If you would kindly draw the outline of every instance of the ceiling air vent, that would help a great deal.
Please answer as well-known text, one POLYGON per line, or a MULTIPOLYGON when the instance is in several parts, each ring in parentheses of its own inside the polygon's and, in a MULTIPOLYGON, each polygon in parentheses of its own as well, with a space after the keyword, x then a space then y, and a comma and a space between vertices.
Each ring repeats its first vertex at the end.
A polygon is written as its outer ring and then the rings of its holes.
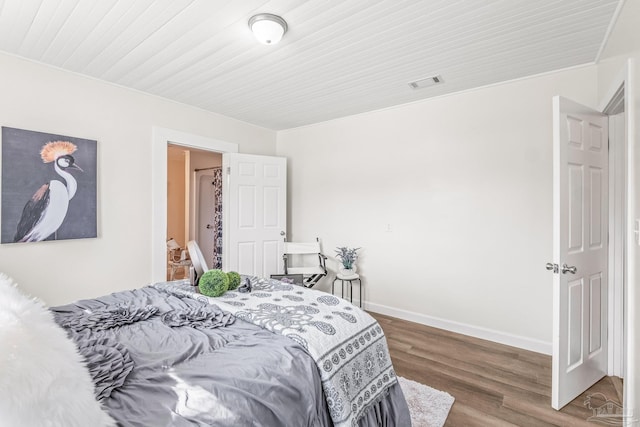
POLYGON ((411 82, 407 84, 413 89, 417 89, 432 86, 438 84, 440 84, 444 82, 441 76, 439 75, 435 75, 437 76, 433 76, 421 79, 411 82))

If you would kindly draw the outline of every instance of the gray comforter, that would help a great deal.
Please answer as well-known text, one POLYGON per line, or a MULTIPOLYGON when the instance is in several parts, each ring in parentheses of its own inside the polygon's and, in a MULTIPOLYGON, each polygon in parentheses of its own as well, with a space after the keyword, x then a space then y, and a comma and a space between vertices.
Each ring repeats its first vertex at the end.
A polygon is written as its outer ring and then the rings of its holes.
MULTIPOLYGON (((190 298, 180 298, 152 287, 148 287, 52 308, 59 323, 66 326, 68 332, 85 356, 96 384, 96 394, 110 414, 123 426, 161 427, 170 426, 332 426, 319 372, 313 359, 301 345, 289 338, 275 334, 234 317, 215 306, 204 308, 202 303, 190 298), (107 319, 106 312, 116 313, 108 325, 96 320, 107 319)), ((360 418, 358 424, 362 426, 410 426, 409 413, 402 392, 397 384, 360 418)))

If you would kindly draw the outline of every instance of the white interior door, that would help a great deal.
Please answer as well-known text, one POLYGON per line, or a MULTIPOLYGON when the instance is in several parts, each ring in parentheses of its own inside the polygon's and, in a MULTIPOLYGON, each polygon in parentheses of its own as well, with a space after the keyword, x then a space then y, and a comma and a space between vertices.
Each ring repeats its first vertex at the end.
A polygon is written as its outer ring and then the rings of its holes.
POLYGON ((554 201, 553 205, 554 227, 554 263, 547 268, 554 268, 553 327, 552 408, 560 409, 604 376, 607 371, 607 332, 608 188, 608 144, 607 117, 601 113, 561 97, 554 97, 554 201))
POLYGON ((223 269, 237 272, 243 274, 267 277, 272 274, 282 274, 283 270, 282 260, 284 236, 286 229, 286 158, 232 153, 225 153, 223 157, 223 171, 225 184, 223 188, 223 269))

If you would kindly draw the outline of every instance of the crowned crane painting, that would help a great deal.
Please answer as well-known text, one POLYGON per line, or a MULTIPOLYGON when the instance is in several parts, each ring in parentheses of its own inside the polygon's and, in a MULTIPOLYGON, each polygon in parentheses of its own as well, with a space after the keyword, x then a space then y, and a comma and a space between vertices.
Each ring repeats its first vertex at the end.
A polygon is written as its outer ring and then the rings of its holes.
POLYGON ((40 155, 44 163, 53 163, 55 172, 65 181, 52 180, 42 185, 25 205, 14 238, 14 242, 25 242, 40 241, 45 239, 57 231, 62 224, 66 216, 70 200, 75 196, 77 189, 77 181, 68 170, 72 168, 83 171, 76 163, 72 154, 78 147, 69 141, 50 142, 43 146, 40 155))
POLYGON ((95 171, 96 141, 2 127, 2 243, 19 243, 96 237, 96 200, 95 171))

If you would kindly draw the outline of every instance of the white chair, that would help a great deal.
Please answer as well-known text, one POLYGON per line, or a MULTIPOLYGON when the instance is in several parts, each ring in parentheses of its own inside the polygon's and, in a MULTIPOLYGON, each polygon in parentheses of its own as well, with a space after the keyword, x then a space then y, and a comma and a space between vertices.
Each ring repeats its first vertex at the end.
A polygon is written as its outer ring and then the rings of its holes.
POLYGON ((196 241, 192 240, 188 242, 187 247, 193 265, 195 270, 196 276, 194 284, 198 283, 199 279, 209 268, 207 265, 206 260, 196 241))
POLYGON ((183 270, 183 276, 189 277, 188 276, 189 269, 192 264, 190 260, 186 257, 186 253, 172 237, 167 242, 168 261, 168 265, 170 270, 169 280, 172 281, 175 279, 175 274, 177 270, 183 270))
POLYGON ((284 274, 299 274, 303 275, 303 285, 308 288, 312 287, 323 277, 327 275, 326 261, 327 257, 321 253, 320 243, 318 239, 314 242, 284 242, 284 253, 283 257, 284 263, 284 274), (303 264, 300 266, 291 266, 294 257, 303 264), (312 256, 315 258, 313 264, 310 262, 305 265, 305 261, 312 256))

